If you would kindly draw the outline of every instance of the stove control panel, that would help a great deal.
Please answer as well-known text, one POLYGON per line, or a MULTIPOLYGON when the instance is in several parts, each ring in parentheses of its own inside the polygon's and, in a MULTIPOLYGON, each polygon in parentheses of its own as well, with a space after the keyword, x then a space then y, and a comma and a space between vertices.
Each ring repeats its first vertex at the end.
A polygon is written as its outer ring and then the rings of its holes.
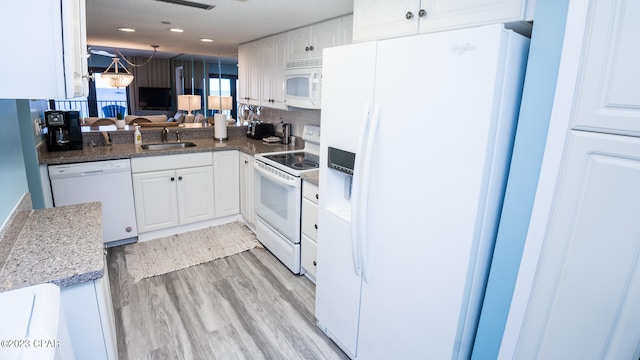
POLYGON ((309 142, 317 144, 321 143, 320 142, 320 128, 319 126, 311 125, 305 125, 304 128, 302 137, 305 142, 309 142))

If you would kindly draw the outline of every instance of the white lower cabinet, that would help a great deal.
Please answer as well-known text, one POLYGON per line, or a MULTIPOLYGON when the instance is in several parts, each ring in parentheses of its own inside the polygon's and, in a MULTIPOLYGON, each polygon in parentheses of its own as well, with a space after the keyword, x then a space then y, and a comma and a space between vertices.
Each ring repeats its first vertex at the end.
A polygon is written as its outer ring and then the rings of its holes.
POLYGON ((174 155, 138 158, 131 159, 132 167, 136 216, 139 233, 148 232, 210 219, 214 218, 214 192, 213 159, 210 153, 199 153, 195 154, 174 155))
POLYGON ((215 217, 229 216, 239 214, 240 210, 239 163, 239 153, 236 149, 232 151, 218 151, 213 153, 214 174, 213 175, 215 194, 215 217))
POLYGON ((255 215, 253 195, 254 193, 253 188, 254 164, 254 160, 253 156, 243 153, 239 153, 239 168, 240 200, 240 212, 247 223, 255 226, 255 215))
POLYGON ((61 302, 74 354, 76 359, 114 360, 118 359, 115 321, 105 256, 104 274, 102 278, 65 287, 61 287, 61 302))
POLYGON ((318 186, 307 181, 303 181, 303 188, 302 211, 302 224, 301 228, 302 232, 301 241, 301 260, 302 272, 306 274, 312 281, 315 281, 317 261, 317 257, 318 209, 319 190, 318 186))

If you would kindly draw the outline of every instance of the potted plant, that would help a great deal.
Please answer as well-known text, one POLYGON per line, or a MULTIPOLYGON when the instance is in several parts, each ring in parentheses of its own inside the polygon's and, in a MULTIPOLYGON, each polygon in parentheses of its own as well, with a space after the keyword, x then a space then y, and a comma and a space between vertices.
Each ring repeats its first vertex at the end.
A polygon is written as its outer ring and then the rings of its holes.
POLYGON ((122 113, 118 112, 116 116, 115 124, 118 129, 124 129, 125 125, 126 125, 122 113))

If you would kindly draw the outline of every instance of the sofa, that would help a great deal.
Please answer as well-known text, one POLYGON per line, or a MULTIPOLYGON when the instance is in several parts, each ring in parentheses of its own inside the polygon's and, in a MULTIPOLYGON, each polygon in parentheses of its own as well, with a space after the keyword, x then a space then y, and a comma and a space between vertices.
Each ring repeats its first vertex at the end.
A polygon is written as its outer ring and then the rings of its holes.
POLYGON ((126 115, 124 119, 126 124, 130 124, 133 120, 140 118, 146 119, 152 122, 167 122, 167 118, 168 119, 166 115, 126 115))

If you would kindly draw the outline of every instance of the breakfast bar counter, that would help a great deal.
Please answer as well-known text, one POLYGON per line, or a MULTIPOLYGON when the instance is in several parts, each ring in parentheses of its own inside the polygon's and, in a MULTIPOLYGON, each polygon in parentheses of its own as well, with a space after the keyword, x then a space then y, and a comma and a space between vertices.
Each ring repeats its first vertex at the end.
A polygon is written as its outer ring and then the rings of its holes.
POLYGON ((0 241, 0 251, 8 254, 0 267, 0 292, 45 283, 54 283, 62 288, 98 279, 104 277, 104 253, 101 204, 96 202, 83 204, 35 210, 31 211, 14 241, 7 239, 0 241))

